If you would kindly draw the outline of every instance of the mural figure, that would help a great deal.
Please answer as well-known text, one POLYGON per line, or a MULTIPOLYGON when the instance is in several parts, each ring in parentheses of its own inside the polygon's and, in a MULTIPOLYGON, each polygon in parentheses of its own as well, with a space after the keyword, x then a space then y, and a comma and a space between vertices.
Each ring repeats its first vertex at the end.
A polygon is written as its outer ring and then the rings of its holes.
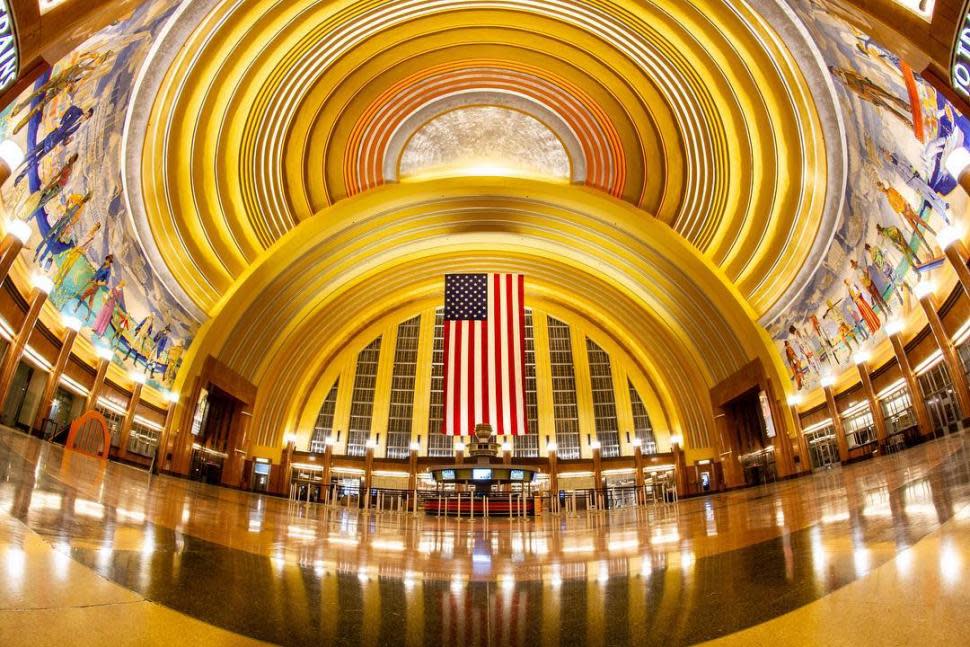
POLYGON ((891 115, 908 125, 911 124, 911 111, 908 103, 884 89, 867 77, 853 70, 830 66, 831 73, 842 82, 846 88, 864 100, 871 103, 876 107, 883 108, 891 115))
POLYGON ((881 181, 876 182, 877 187, 885 196, 890 206, 910 227, 926 249, 932 253, 932 248, 923 233, 922 229, 928 230, 931 234, 936 235, 936 231, 915 212, 909 203, 896 189, 885 184, 881 181))
POLYGON ((872 264, 864 268, 854 259, 850 259, 850 265, 857 273, 863 286, 871 299, 873 306, 877 308, 888 318, 891 313, 890 307, 883 296, 889 286, 880 272, 872 264))
POLYGON ((92 315, 93 303, 95 298, 101 289, 107 286, 111 275, 111 270, 114 260, 113 255, 109 254, 105 258, 101 265, 97 270, 77 297, 77 304, 75 307, 75 313, 81 305, 84 305, 88 311, 88 315, 92 315))
POLYGON ((77 85, 112 55, 111 50, 100 54, 88 52, 81 55, 77 63, 71 65, 54 75, 36 90, 16 104, 12 111, 11 116, 15 116, 30 108, 27 114, 16 124, 10 133, 17 134, 36 116, 41 115, 48 105, 58 96, 65 91, 72 95, 76 93, 77 85))
POLYGON ((99 221, 91 228, 80 242, 74 244, 68 251, 64 252, 58 269, 53 278, 53 282, 56 288, 60 288, 64 281, 79 259, 83 257, 93 242, 95 237, 102 227, 99 221))
POLYGON ((123 289, 126 283, 122 278, 115 287, 110 290, 99 311, 92 329, 95 335, 99 337, 104 337, 113 319, 116 307, 123 298, 123 289))
POLYGON ((83 194, 71 194, 68 198, 64 214, 52 225, 35 250, 33 262, 48 269, 53 255, 53 243, 57 241, 66 246, 70 242, 72 231, 80 219, 83 207, 90 199, 90 192, 83 194))
POLYGON ((854 284, 850 283, 848 279, 844 279, 844 284, 849 294, 850 298, 858 310, 870 333, 875 333, 881 326, 880 319, 863 295, 861 291, 854 284))
POLYGON ((49 133, 42 141, 28 151, 21 166, 22 170, 17 176, 14 182, 15 186, 19 185, 26 176, 29 168, 38 164, 47 155, 56 148, 68 144, 73 136, 85 121, 91 118, 94 112, 92 108, 85 112, 78 106, 72 105, 65 111, 60 120, 60 125, 49 133))
POLYGON ((879 235, 882 236, 892 243, 895 248, 899 250, 912 267, 923 265, 916 253, 912 248, 900 230, 894 226, 885 227, 877 223, 876 228, 879 235))
MULTIPOLYGON (((135 356, 134 361, 137 366, 139 352, 144 350, 147 344, 150 342, 154 328, 154 313, 150 313, 138 323, 133 331, 134 335, 124 356, 122 361, 127 361, 133 353, 135 356)), ((142 352, 142 356, 147 357, 146 353, 142 352)))
POLYGON ((79 156, 74 152, 68 158, 66 162, 48 183, 44 187, 30 195, 21 209, 22 213, 30 217, 45 207, 48 202, 59 195, 68 183, 70 179, 79 156))

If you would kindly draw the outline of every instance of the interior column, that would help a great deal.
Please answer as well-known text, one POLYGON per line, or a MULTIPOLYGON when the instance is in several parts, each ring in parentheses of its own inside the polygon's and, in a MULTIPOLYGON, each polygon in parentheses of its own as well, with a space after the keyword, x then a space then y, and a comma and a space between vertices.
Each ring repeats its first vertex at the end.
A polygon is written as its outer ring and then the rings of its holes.
POLYGON ((829 377, 823 377, 821 381, 825 396, 828 409, 836 435, 838 450, 839 452, 840 462, 845 463, 848 461, 848 446, 844 426, 838 411, 832 389, 834 382, 833 378, 829 377))
POLYGON ((19 331, 7 352, 0 374, 0 403, 5 402, 15 373, 49 292, 53 289, 53 283, 47 276, 34 276, 29 308, 24 321, 19 331))
POLYGON ((868 401, 871 414, 873 418, 877 440, 877 446, 881 454, 883 452, 888 434, 881 406, 874 389, 871 378, 868 371, 867 358, 861 354, 857 354, 855 358, 857 368, 862 381, 863 389, 868 401))
POLYGON ((900 335, 903 324, 896 319, 886 323, 886 332, 891 342, 896 360, 908 389, 918 428, 921 436, 926 436, 932 433, 933 427, 923 396, 914 372, 906 354, 900 335))
POLYGON ((119 436, 118 458, 124 458, 127 454, 127 448, 134 416, 136 411, 142 389, 145 382, 145 374, 138 372, 132 372, 130 375, 134 383, 119 436))
POLYGON ((967 385, 966 377, 957 352, 945 330, 933 302, 933 284, 925 281, 918 284, 914 291, 927 318, 931 332, 934 338, 946 364, 962 418, 965 422, 970 420, 970 392, 967 385))
POLYGON ((53 400, 61 376, 69 359, 76 338, 82 322, 74 316, 65 316, 63 320, 66 330, 58 356, 47 377, 33 427, 42 431, 44 421, 49 417, 53 404, 53 400))

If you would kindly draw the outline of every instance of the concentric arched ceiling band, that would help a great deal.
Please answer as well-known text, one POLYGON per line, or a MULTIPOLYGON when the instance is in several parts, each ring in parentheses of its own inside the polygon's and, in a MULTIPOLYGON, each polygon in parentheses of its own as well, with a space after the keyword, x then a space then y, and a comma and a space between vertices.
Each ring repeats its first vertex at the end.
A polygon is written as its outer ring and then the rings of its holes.
POLYGON ((663 193, 663 217, 727 272, 760 315, 801 289, 828 243, 841 203, 844 162, 830 85, 815 67, 816 53, 793 16, 773 0, 744 5, 716 0, 699 0, 674 5, 510 0, 505 2, 364 2, 338 6, 312 1, 235 3, 211 1, 186 10, 168 30, 131 105, 126 150, 127 195, 141 240, 170 291, 208 313, 232 284, 269 244, 303 217, 327 204, 303 203, 292 187, 306 186, 305 195, 317 195, 324 178, 307 175, 307 151, 319 151, 326 139, 351 132, 361 111, 348 109, 347 98, 384 78, 398 60, 407 62, 406 75, 461 60, 432 59, 453 54, 447 47, 416 58, 403 44, 433 36, 458 44, 483 16, 503 41, 466 50, 469 59, 494 59, 503 48, 536 57, 532 44, 556 37, 561 58, 542 79, 564 78, 601 64, 624 79, 569 79, 573 86, 596 89, 595 103, 621 100, 622 110, 609 109, 628 164, 648 150, 645 132, 626 131, 615 118, 645 112, 635 123, 656 123, 662 159, 641 158, 640 168, 666 168, 665 184, 681 188, 663 193), (684 161, 682 174, 672 173, 678 158, 684 161), (130 181, 144 172, 144 183, 130 181))

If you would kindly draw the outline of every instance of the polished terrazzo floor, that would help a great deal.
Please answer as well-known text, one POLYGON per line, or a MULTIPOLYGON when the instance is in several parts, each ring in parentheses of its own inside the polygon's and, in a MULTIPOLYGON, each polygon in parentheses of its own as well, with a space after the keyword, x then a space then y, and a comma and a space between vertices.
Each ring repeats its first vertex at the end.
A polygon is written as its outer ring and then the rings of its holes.
POLYGON ((741 644, 949 644, 962 639, 970 610, 970 434, 950 436, 901 453, 783 483, 652 508, 543 518, 532 521, 441 519, 395 513, 371 514, 309 506, 164 477, 70 453, 12 431, 0 428, 0 644, 241 644, 253 640, 287 644, 446 645, 601 645, 690 644, 711 640, 741 644))

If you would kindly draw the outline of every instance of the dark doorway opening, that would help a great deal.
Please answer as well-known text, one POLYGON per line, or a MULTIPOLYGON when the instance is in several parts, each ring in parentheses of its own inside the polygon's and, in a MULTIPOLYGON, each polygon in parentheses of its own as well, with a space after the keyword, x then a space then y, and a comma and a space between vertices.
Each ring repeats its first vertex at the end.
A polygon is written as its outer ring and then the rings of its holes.
POLYGON ((754 485, 765 483, 776 479, 774 447, 769 436, 769 422, 765 416, 761 389, 754 386, 721 406, 726 418, 726 430, 733 452, 739 461, 743 471, 745 484, 754 485))
POLYGON ((210 384, 200 399, 197 412, 198 432, 194 440, 190 472, 191 479, 214 484, 224 483, 225 472, 230 458, 239 448, 242 437, 240 420, 245 404, 216 386, 210 384))

